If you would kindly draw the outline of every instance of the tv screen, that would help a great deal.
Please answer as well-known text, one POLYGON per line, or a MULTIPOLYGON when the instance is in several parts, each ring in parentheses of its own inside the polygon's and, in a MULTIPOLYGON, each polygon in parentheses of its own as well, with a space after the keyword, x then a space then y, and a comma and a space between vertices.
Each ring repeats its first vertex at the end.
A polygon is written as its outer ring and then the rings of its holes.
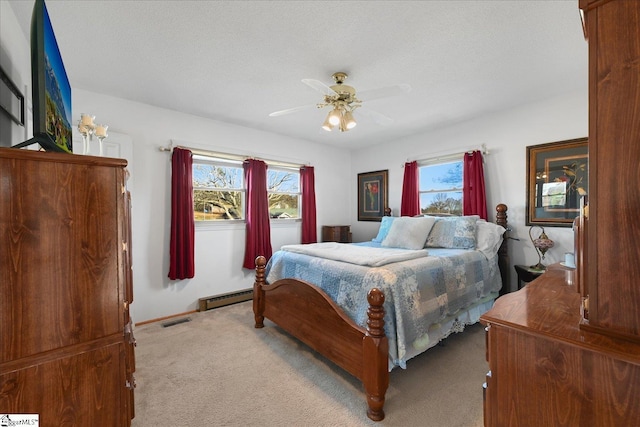
POLYGON ((62 58, 47 9, 44 0, 36 0, 32 16, 31 27, 31 50, 33 121, 33 138, 15 147, 22 147, 38 142, 45 150, 72 152, 72 130, 71 89, 62 58))

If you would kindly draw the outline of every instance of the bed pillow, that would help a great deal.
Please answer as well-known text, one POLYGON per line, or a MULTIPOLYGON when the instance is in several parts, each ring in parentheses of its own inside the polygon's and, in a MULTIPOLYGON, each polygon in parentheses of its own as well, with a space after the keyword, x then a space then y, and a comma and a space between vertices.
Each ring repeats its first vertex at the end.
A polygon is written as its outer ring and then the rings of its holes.
POLYGON ((377 236, 371 241, 381 243, 385 239, 388 234, 390 229, 393 222, 396 217, 384 216, 381 221, 380 227, 377 236))
POLYGON ((443 217, 437 218, 426 241, 426 247, 434 247, 454 249, 472 249, 476 248, 476 224, 479 216, 464 216, 462 217, 443 217))
POLYGON ((476 226, 477 226, 476 237, 477 242, 476 245, 476 249, 483 252, 487 258, 493 257, 498 251, 503 239, 503 235, 506 230, 502 226, 482 220, 478 220, 476 226))
POLYGON ((381 242, 381 246, 386 247, 408 249, 417 250, 423 248, 426 240, 435 222, 435 218, 421 217, 397 217, 392 223, 386 238, 381 242))

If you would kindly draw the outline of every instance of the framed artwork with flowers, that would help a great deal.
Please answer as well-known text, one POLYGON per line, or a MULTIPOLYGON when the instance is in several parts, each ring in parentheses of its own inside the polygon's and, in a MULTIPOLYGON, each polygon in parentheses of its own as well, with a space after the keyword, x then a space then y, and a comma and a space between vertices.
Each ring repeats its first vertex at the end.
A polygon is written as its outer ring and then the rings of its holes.
POLYGON ((580 138, 571 140, 561 141, 526 147, 527 155, 527 192, 526 225, 539 225, 571 227, 575 218, 579 215, 582 198, 588 195, 588 138, 580 138))
POLYGON ((381 221, 388 203, 388 170, 382 170, 373 172, 361 173, 358 174, 358 221, 381 221))

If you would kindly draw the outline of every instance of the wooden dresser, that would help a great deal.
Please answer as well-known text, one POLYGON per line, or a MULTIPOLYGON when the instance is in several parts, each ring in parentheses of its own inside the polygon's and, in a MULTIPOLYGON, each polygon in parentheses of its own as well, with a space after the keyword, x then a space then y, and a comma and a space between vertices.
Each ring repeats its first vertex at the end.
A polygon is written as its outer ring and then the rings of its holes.
POLYGON ((565 270, 549 270, 519 291, 500 297, 490 312, 481 317, 481 321, 487 325, 487 356, 490 372, 487 376, 485 394, 485 426, 581 426, 634 426, 640 421, 640 344, 607 335, 581 330, 580 297, 574 286, 567 285, 565 270))
POLYGON ((556 270, 548 271, 521 290, 498 299, 493 309, 480 318, 487 326, 487 358, 490 368, 485 389, 485 426, 640 426, 640 257, 640 189, 637 164, 640 157, 640 0, 580 0, 579 5, 584 14, 585 30, 589 45, 589 188, 588 205, 578 223, 575 285, 567 285, 564 272, 556 270))
POLYGON ((328 242, 351 243, 352 239, 349 225, 330 225, 322 227, 322 242, 328 242))
POLYGON ((133 299, 132 290, 129 196, 125 186, 126 175, 125 160, 0 148, 0 386, 0 413, 39 414, 40 425, 95 426, 129 426, 134 415, 133 393, 135 365, 131 321, 128 308, 133 299))

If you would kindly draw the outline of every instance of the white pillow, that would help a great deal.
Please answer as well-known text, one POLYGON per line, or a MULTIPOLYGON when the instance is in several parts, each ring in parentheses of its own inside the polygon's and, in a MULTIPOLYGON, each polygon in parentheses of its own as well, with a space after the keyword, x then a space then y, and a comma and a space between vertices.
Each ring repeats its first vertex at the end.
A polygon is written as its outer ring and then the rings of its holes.
POLYGON ((435 218, 431 217, 399 217, 393 221, 387 235, 381 243, 381 247, 387 247, 407 249, 417 250, 423 248, 430 231, 435 222, 435 218))
POLYGON ((506 230, 501 226, 494 223, 479 220, 476 224, 476 237, 477 241, 476 245, 476 249, 484 253, 487 258, 493 257, 499 249, 503 239, 503 235, 506 230))

